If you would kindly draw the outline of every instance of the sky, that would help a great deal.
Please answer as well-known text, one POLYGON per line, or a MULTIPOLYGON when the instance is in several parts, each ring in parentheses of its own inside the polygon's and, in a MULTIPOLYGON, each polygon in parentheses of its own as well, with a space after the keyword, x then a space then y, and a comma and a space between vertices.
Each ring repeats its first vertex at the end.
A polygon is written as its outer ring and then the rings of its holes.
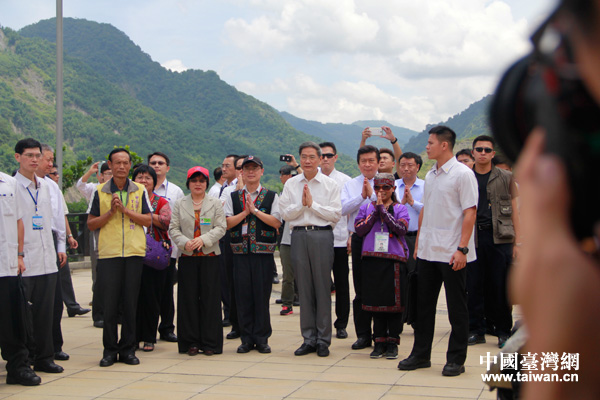
MULTIPOLYGON (((351 123, 358 120, 386 120, 392 124, 420 131, 428 124, 443 121, 494 91, 502 72, 512 63, 531 49, 527 37, 556 4, 556 0, 63 0, 63 16, 111 24, 123 32, 154 60, 174 71, 189 69, 213 70, 227 83, 281 111, 286 111, 298 117, 321 122, 351 123)), ((25 26, 56 15, 56 2, 51 0, 0 0, 0 25, 17 30, 25 26)))

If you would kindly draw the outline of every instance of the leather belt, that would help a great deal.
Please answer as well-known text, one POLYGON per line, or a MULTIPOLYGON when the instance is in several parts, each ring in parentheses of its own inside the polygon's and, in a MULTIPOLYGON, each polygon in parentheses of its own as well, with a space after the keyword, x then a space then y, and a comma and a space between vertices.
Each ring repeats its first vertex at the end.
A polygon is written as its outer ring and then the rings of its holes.
POLYGON ((410 231, 406 233, 406 236, 417 236, 418 232, 419 231, 410 231))
POLYGON ((492 224, 478 224, 477 227, 478 230, 493 230, 493 228, 492 224))
POLYGON ((293 230, 298 231, 307 231, 326 230, 332 230, 332 227, 330 226, 316 226, 312 225, 310 226, 295 226, 293 229, 293 230))

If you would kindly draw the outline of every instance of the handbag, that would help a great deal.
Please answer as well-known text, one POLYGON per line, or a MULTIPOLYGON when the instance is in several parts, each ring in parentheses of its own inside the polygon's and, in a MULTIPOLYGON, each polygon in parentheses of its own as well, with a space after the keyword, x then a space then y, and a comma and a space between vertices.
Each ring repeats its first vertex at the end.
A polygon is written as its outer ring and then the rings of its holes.
POLYGON ((146 254, 143 260, 143 263, 148 266, 157 270, 165 270, 170 264, 170 260, 172 252, 172 248, 170 242, 162 237, 159 230, 159 239, 154 239, 153 218, 151 218, 151 225, 149 230, 146 234, 146 254))

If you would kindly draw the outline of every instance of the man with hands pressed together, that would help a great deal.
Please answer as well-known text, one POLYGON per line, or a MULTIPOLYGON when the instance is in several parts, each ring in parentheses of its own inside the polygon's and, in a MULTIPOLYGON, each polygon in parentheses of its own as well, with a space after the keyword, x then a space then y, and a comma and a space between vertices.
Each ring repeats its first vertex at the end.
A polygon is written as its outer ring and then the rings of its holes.
MULTIPOLYGON (((390 127, 382 126, 381 131, 385 132, 385 136, 377 136, 389 140, 393 148, 393 152, 385 148, 380 149, 380 158, 378 172, 383 173, 396 173, 396 175, 400 175, 399 166, 397 162, 396 162, 402 154, 402 150, 390 127)), ((371 132, 371 128, 365 128, 362 133, 362 136, 359 148, 365 146, 368 138, 372 137, 374 132, 371 132)))
POLYGON ((340 190, 338 184, 318 170, 321 158, 321 149, 315 142, 306 142, 300 145, 299 151, 303 173, 287 180, 280 201, 281 216, 290 224, 292 230, 291 253, 294 263, 294 272, 299 288, 300 301, 302 308, 300 315, 301 332, 304 339, 302 346, 295 351, 295 355, 300 356, 315 352, 322 357, 328 356, 332 333, 331 310, 331 293, 330 289, 331 273, 334 256, 334 245, 333 228, 341 217, 340 190))
POLYGON ((419 232, 417 238, 415 255, 417 259, 419 272, 417 304, 418 311, 415 327, 415 339, 412 351, 409 357, 399 363, 398 368, 402 370, 411 370, 431 367, 431 352, 435 323, 435 310, 442 282, 444 283, 451 330, 447 354, 447 362, 441 373, 446 376, 457 376, 465 371, 464 365, 467 351, 467 341, 469 332, 466 285, 466 263, 476 260, 473 234, 478 198, 477 182, 473 173, 469 168, 457 161, 452 152, 457 135, 450 128, 438 125, 430 130, 428 143, 426 147, 428 157, 437 162, 426 175, 422 209, 419 218, 419 232))
POLYGON ((238 319, 242 344, 237 348, 237 353, 246 353, 255 348, 261 353, 270 353, 271 349, 267 342, 272 332, 269 313, 269 302, 272 285, 272 276, 273 255, 276 246, 277 230, 281 224, 279 213, 279 203, 277 194, 261 186, 260 179, 264 172, 263 164, 259 158, 251 155, 242 160, 242 174, 245 185, 242 189, 232 192, 224 204, 224 210, 231 239, 231 246, 233 253, 233 282, 238 309, 238 319))
POLYGON ((135 356, 136 344, 135 329, 137 304, 139 293, 143 261, 146 251, 146 237, 143 227, 151 224, 151 212, 145 188, 142 184, 133 182, 128 178, 131 166, 131 156, 125 148, 115 148, 109 155, 109 165, 113 173, 113 178, 98 186, 93 198, 88 220, 88 227, 91 231, 99 229, 98 248, 99 257, 98 264, 98 289, 103 291, 104 319, 103 337, 104 351, 100 366, 107 367, 115 363, 119 354, 119 361, 131 365, 139 365, 139 359, 135 356), (123 304, 121 337, 118 341, 117 320, 120 299, 123 304))

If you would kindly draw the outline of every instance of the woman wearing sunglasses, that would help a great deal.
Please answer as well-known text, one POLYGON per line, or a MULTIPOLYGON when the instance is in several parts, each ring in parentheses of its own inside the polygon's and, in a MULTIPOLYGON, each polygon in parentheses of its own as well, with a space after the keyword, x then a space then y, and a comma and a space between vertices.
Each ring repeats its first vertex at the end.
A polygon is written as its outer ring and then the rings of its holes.
POLYGON ((402 312, 405 306, 401 302, 401 284, 400 279, 401 263, 405 263, 409 255, 405 238, 410 218, 406 207, 398 202, 394 193, 395 187, 394 175, 385 173, 376 175, 374 179, 374 188, 377 194, 377 201, 362 205, 355 220, 356 234, 364 238, 362 248, 362 261, 363 271, 362 278, 363 292, 362 309, 372 313, 374 322, 373 329, 375 346, 370 358, 380 358, 384 356, 388 359, 396 359, 398 355, 399 336, 402 324, 402 312))

